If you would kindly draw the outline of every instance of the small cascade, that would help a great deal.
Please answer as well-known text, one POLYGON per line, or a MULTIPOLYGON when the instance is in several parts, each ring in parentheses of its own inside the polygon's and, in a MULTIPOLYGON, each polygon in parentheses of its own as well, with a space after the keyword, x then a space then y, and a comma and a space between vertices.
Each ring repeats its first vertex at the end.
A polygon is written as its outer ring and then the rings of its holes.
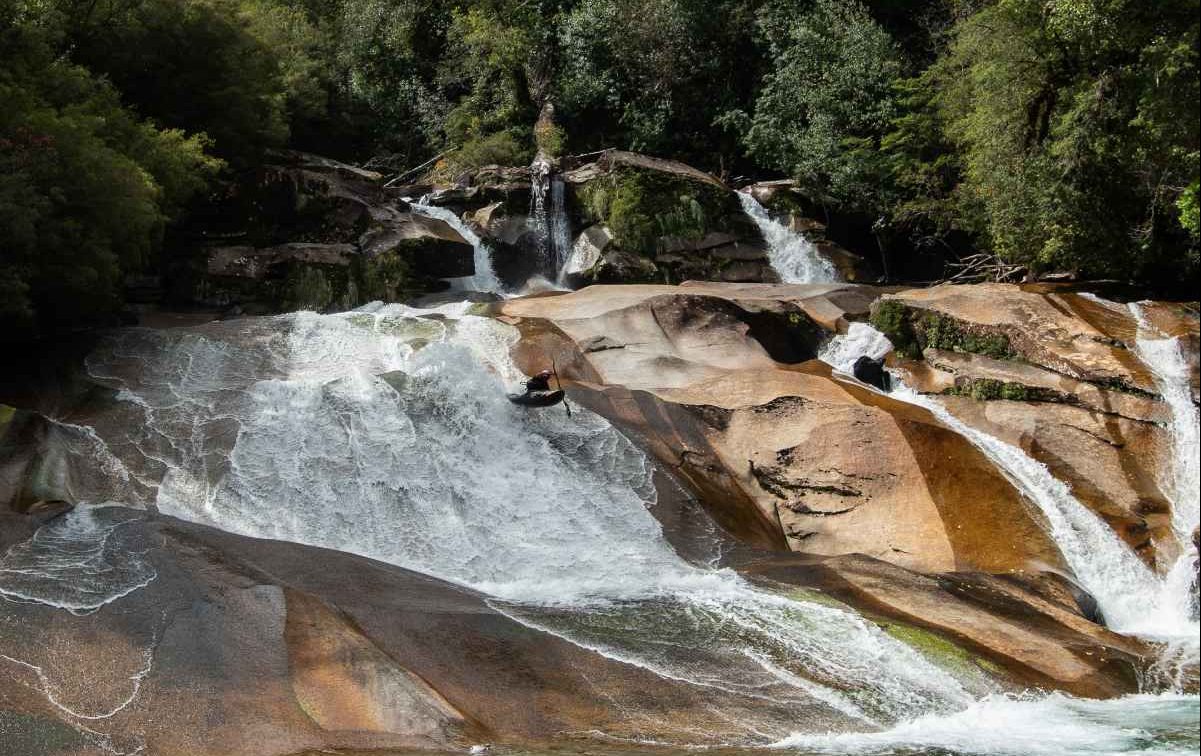
MULTIPOLYGON (((1198 625, 1180 605, 1173 592, 1170 580, 1150 570, 1101 518, 1075 498, 1070 488, 1052 475, 1048 468, 1019 448, 963 423, 934 398, 923 395, 902 384, 894 375, 894 384, 899 387, 889 395, 926 409, 948 427, 957 432, 983 452, 1046 517, 1054 540, 1080 583, 1097 600, 1109 629, 1167 643, 1181 661, 1196 657, 1198 625)), ((884 337, 866 324, 860 324, 848 334, 831 340, 818 356, 836 368, 846 372, 860 352, 877 356, 884 337)))
POLYGON ((411 205, 412 209, 419 214, 444 221, 463 237, 473 247, 474 253, 473 259, 475 272, 472 276, 452 282, 453 287, 459 289, 503 294, 503 287, 494 271, 490 248, 460 217, 450 210, 429 204, 425 197, 411 205))
POLYGON ((767 243, 770 263, 783 283, 834 283, 840 280, 833 263, 820 254, 815 245, 804 237, 771 218, 767 210, 748 192, 736 192, 744 211, 756 223, 767 243))
POLYGON ((1201 518, 1201 469, 1198 461, 1201 457, 1201 419, 1192 398, 1189 367, 1180 338, 1164 338, 1150 322, 1140 304, 1132 303, 1128 307, 1138 323, 1136 351, 1140 359, 1152 372, 1163 399, 1171 411, 1172 419, 1169 427, 1173 443, 1172 467, 1161 472, 1161 486, 1171 501, 1173 531, 1181 547, 1181 554, 1168 573, 1165 589, 1180 614, 1191 617, 1195 623, 1198 616, 1195 561, 1198 557, 1192 538, 1201 518))
POLYGON ((551 178, 551 191, 550 240, 554 265, 553 273, 555 280, 562 283, 563 273, 572 250, 571 226, 566 207, 566 185, 562 178, 556 175, 551 178))
POLYGON ((561 276, 572 248, 570 221, 566 209, 566 185, 562 178, 554 174, 554 166, 547 160, 541 157, 531 165, 531 197, 528 218, 528 227, 533 236, 539 259, 539 267, 544 278, 550 281, 561 281, 561 276))
POLYGON ((550 271, 553 277, 554 262, 553 251, 551 244, 551 232, 547 207, 551 184, 552 164, 540 156, 530 167, 531 181, 531 193, 527 224, 529 230, 533 237, 539 260, 539 270, 550 271))

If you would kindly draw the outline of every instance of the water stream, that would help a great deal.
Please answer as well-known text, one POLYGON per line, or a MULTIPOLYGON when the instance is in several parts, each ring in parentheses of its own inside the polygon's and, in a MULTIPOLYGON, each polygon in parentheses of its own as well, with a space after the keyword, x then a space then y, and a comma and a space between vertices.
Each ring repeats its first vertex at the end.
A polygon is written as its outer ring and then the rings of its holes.
MULTIPOLYGON (((92 377, 118 391, 120 412, 87 430, 111 457, 98 475, 121 478, 104 496, 237 533, 316 545, 360 554, 481 590, 498 612, 710 696, 715 710, 744 732, 738 743, 802 753, 979 754, 1191 753, 1197 748, 1196 696, 1136 696, 1108 702, 1084 702, 1064 696, 1003 696, 975 675, 941 667, 853 611, 797 592, 754 587, 732 572, 685 560, 671 547, 648 507, 655 495, 647 458, 602 418, 578 408, 575 415, 518 410, 503 395, 522 378, 508 356, 517 331, 495 320, 471 316, 465 303, 427 311, 380 304, 333 316, 302 312, 167 331, 132 329, 113 334, 87 360, 92 377)), ((154 577, 152 568, 119 550, 120 509, 83 507, 0 560, 0 587, 10 599, 38 602, 79 614, 109 610, 154 577)), ((1112 557, 1052 490, 1046 500, 1063 511, 1065 542, 1083 538, 1094 553, 1079 553, 1081 577, 1126 586, 1125 568, 1088 570, 1112 557)), ((881 335, 858 323, 827 357, 840 366, 860 354, 887 351, 881 335)), ((1054 486, 984 440, 972 439, 1031 490, 1054 486)), ((1123 617, 1121 597, 1088 583, 1112 617, 1123 617)), ((714 745, 707 733, 698 730, 693 743, 714 745)))
POLYGON ((818 251, 815 245, 803 236, 771 218, 767 210, 749 192, 736 192, 743 209, 759 228, 768 246, 769 261, 784 283, 832 283, 840 280, 834 265, 818 251))
MULTIPOLYGON (((1049 469, 1019 448, 957 419, 939 400, 916 392, 894 377, 895 390, 889 395, 926 409, 948 427, 956 431, 984 453, 1046 517, 1053 538, 1081 585, 1095 597, 1109 627, 1119 632, 1167 643, 1181 656, 1180 661, 1196 663, 1198 651, 1198 625, 1195 614, 1190 611, 1186 584, 1183 599, 1179 580, 1170 575, 1163 577, 1148 567, 1105 522, 1075 497, 1069 487, 1053 476, 1049 469)), ((830 340, 820 357, 837 369, 849 374, 858 355, 882 356, 891 349, 885 337, 866 324, 854 324, 847 334, 830 340)), ((1195 467, 1195 461, 1177 455, 1177 467, 1195 467)), ((1187 482, 1190 471, 1182 473, 1187 482)), ((1186 512, 1182 518, 1196 517, 1186 512)), ((1191 410, 1191 396, 1186 399, 1191 410)))
POLYGON ((474 275, 452 281, 452 288, 456 290, 469 290, 502 294, 504 289, 495 273, 490 250, 486 243, 455 213, 447 209, 419 201, 411 203, 411 208, 419 214, 444 221, 463 237, 473 248, 474 275))

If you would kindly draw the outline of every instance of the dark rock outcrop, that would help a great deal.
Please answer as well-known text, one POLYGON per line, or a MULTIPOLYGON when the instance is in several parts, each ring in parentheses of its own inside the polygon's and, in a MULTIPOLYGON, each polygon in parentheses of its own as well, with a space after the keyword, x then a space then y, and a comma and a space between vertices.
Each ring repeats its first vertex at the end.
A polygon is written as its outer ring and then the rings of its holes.
POLYGON ((167 269, 173 301, 213 308, 236 308, 250 312, 346 309, 377 299, 396 301, 421 292, 446 288, 441 279, 472 275, 474 248, 446 223, 411 212, 405 202, 389 197, 378 174, 314 155, 290 152, 276 154, 277 160, 237 186, 228 199, 190 229, 199 242, 193 255, 177 260, 167 269))
POLYGON ((891 391, 891 379, 884 365, 884 358, 874 359, 865 355, 859 357, 854 364, 852 370, 854 377, 861 381, 884 391, 891 391))

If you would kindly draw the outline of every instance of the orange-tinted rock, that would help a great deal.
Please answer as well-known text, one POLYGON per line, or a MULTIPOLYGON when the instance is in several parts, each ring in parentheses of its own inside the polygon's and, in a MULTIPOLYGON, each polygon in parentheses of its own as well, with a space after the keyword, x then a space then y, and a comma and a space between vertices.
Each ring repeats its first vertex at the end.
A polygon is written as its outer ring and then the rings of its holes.
POLYGON ((836 299, 867 301, 855 287, 773 286, 724 287, 710 283, 676 287, 595 287, 565 296, 505 302, 501 309, 526 335, 514 356, 529 369, 553 354, 564 380, 576 381, 570 395, 609 418, 686 481, 730 532, 751 542, 825 555, 864 553, 924 572, 963 569, 1011 571, 1060 562, 1058 551, 1042 529, 1040 517, 979 451, 924 411, 835 378, 823 363, 780 364, 765 346, 774 335, 755 331, 755 315, 779 307, 801 319, 813 310, 835 329, 846 314, 835 316, 836 299))

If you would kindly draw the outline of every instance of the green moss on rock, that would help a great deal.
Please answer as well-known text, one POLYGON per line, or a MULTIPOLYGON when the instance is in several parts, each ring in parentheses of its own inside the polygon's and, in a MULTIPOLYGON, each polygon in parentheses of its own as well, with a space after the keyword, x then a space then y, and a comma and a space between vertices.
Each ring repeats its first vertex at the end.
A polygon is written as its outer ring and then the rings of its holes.
POLYGON ((964 327, 954 319, 934 312, 926 312, 914 322, 914 331, 923 347, 984 355, 996 359, 1013 359, 1016 355, 1011 346, 1008 338, 1003 334, 987 331, 976 331, 964 327))
POLYGON ((966 353, 978 354, 996 359, 1010 360, 1018 357, 1006 335, 985 329, 978 329, 936 312, 917 310, 898 300, 884 298, 872 305, 871 324, 891 341, 899 354, 912 359, 921 359, 922 349, 931 348, 966 353))
POLYGON ((880 623, 881 629, 895 639, 914 649, 928 660, 947 670, 973 674, 981 669, 993 674, 999 674, 1003 671, 992 662, 977 656, 941 636, 929 631, 915 626, 896 623, 880 623))
POLYGON ((359 298, 364 302, 377 300, 386 301, 398 301, 416 292, 419 288, 413 278, 410 266, 401 249, 395 249, 371 258, 361 260, 357 268, 359 283, 359 298))
POLYGON ((657 253, 663 238, 698 240, 713 232, 726 232, 742 238, 755 238, 758 233, 752 222, 746 217, 733 193, 720 186, 664 172, 626 167, 620 167, 581 186, 577 191, 581 211, 588 221, 607 225, 620 249, 649 256, 657 253))
POLYGON ((949 395, 964 396, 980 401, 1004 400, 1009 401, 1039 401, 1045 399, 1039 391, 1023 384, 1014 382, 1004 382, 999 380, 978 378, 958 380, 954 387, 948 389, 945 393, 949 395))
POLYGON ((921 359, 921 349, 909 318, 909 309, 897 300, 882 299, 873 304, 870 317, 872 326, 886 336, 893 345, 898 354, 911 359, 921 359))

